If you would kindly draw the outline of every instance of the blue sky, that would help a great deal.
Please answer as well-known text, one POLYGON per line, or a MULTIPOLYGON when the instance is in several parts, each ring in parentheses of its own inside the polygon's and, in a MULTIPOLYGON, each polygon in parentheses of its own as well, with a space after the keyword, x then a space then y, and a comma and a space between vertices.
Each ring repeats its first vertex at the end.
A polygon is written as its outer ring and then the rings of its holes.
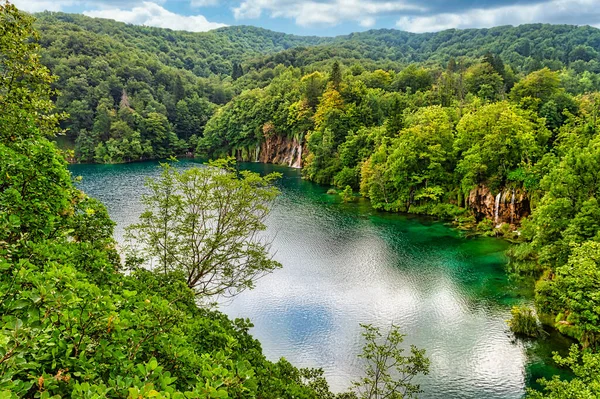
POLYGON ((392 28, 414 32, 427 32, 455 28, 476 28, 542 22, 600 26, 600 0, 396 0, 12 0, 18 7, 31 12, 47 10, 82 13, 91 16, 114 19, 135 24, 164 27, 179 30, 204 31, 228 25, 252 25, 292 34, 329 36, 380 28, 392 28))

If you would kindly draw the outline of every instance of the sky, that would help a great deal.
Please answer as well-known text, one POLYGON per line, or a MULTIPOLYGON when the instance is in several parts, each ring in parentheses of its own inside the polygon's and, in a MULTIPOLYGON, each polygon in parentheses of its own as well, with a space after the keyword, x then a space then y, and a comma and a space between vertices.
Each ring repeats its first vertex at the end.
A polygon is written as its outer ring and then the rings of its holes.
POLYGON ((332 36, 371 29, 390 28, 419 33, 449 29, 482 28, 503 25, 517 25, 529 23, 560 23, 600 27, 600 0, 285 0, 9 0, 20 8, 30 12, 37 12, 46 10, 79 13, 94 17, 108 18, 134 24, 162 27, 176 30, 205 31, 228 25, 253 25, 277 31, 301 35, 332 36))

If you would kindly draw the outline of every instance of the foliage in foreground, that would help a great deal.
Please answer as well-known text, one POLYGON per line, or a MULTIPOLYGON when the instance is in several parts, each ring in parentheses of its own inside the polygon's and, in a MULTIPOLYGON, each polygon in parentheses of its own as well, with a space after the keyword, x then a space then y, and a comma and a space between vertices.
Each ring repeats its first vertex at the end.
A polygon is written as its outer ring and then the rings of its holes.
POLYGON ((354 382, 354 387, 360 399, 392 399, 415 398, 421 391, 419 385, 412 382, 413 378, 420 374, 428 374, 430 361, 425 356, 425 351, 412 346, 408 357, 401 346, 405 336, 401 334, 398 326, 392 324, 387 332, 382 333, 380 329, 371 325, 361 325, 364 330, 362 334, 366 342, 362 352, 359 356, 365 364, 365 376, 358 381, 354 382))
POLYGON ((569 381, 560 379, 556 376, 549 380, 543 379, 540 381, 544 387, 542 392, 532 390, 528 390, 527 399, 594 399, 600 397, 600 354, 587 351, 582 353, 576 346, 573 346, 568 356, 564 358, 555 353, 554 360, 561 366, 567 367, 573 371, 575 378, 569 381))

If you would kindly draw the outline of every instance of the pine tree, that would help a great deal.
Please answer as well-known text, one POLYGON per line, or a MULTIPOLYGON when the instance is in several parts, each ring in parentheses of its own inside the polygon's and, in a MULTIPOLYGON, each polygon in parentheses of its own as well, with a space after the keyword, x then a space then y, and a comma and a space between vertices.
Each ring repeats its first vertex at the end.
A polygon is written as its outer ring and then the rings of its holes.
POLYGON ((333 86, 336 90, 339 90, 339 87, 342 80, 342 77, 340 65, 338 61, 336 60, 333 64, 330 77, 330 81, 332 82, 333 86))
POLYGON ((457 65, 456 61, 454 57, 450 57, 450 58, 447 65, 447 70, 450 72, 456 72, 457 70, 457 65))
POLYGON ((231 75, 233 80, 237 80, 239 78, 244 74, 242 66, 238 63, 234 62, 232 66, 232 75, 231 75))

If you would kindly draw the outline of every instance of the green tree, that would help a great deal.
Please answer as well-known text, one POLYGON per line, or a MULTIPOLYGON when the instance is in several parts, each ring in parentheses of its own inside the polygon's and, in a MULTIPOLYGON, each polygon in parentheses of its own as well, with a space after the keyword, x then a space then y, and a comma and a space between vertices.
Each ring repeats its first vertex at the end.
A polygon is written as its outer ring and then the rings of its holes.
POLYGON ((528 97, 539 100, 542 104, 549 100, 553 96, 559 92, 560 86, 560 81, 558 73, 552 71, 548 68, 545 68, 528 75, 516 84, 515 85, 510 93, 511 99, 518 102, 522 101, 528 97))
POLYGON ((252 288, 257 278, 282 266, 272 259, 268 252, 269 246, 260 233, 266 229, 264 222, 270 210, 269 205, 279 191, 270 184, 279 176, 275 173, 264 177, 247 171, 237 173, 232 159, 212 162, 205 167, 180 171, 164 163, 161 177, 156 180, 149 180, 147 185, 151 193, 142 198, 147 210, 140 216, 140 222, 128 228, 131 247, 136 257, 142 257, 147 263, 158 262, 158 269, 164 273, 175 270, 185 274, 187 283, 200 297, 233 296, 248 288, 252 288))
POLYGON ((360 399, 399 399, 416 398, 421 391, 419 385, 412 382, 413 378, 420 374, 428 374, 430 361, 425 356, 425 351, 412 346, 408 356, 404 354, 404 349, 400 347, 404 340, 404 335, 401 334, 398 326, 392 324, 386 333, 382 333, 380 329, 371 325, 361 325, 364 330, 362 334, 365 341, 362 352, 359 356, 364 362, 365 376, 352 384, 360 399))
POLYGON ((302 90, 308 104, 314 111, 319 103, 319 99, 323 92, 325 87, 326 80, 323 75, 319 72, 314 72, 310 74, 303 76, 301 80, 302 86, 302 90))
POLYGON ((556 320, 556 326, 560 329, 564 327, 571 327, 572 332, 585 347, 599 348, 600 344, 600 297, 598 293, 600 289, 600 242, 588 241, 574 247, 566 264, 557 268, 553 278, 540 281, 537 288, 539 295, 537 299, 543 311, 550 311, 559 315, 556 320))
POLYGON ((73 211, 75 200, 70 176, 65 167, 65 159, 49 140, 59 131, 58 122, 61 115, 55 114, 51 96, 55 93, 49 86, 55 79, 40 62, 38 39, 33 31, 31 17, 20 12, 11 4, 0 4, 0 255, 4 246, 56 236, 64 225, 66 219, 73 211))
POLYGON ((342 201, 346 203, 351 202, 354 200, 354 194, 351 186, 349 185, 348 184, 340 194, 342 201))
POLYGON ((329 79, 331 81, 332 85, 335 90, 339 90, 340 89, 340 85, 342 81, 342 74, 340 65, 338 61, 337 60, 333 63, 329 79))
POLYGON ((244 72, 242 67, 239 63, 235 62, 233 62, 232 65, 232 75, 231 73, 232 78, 234 81, 238 79, 243 76, 244 72))
POLYGON ((544 148, 550 135, 542 122, 533 115, 513 106, 506 102, 499 102, 483 106, 477 110, 463 116, 457 126, 457 137, 454 145, 459 157, 457 168, 458 175, 462 181, 462 189, 467 192, 479 184, 484 184, 495 190, 504 187, 510 172, 520 167, 530 167, 542 156, 544 148))
POLYGON ((536 391, 528 388, 527 399, 592 399, 600 396, 600 354, 580 351, 577 346, 573 345, 567 357, 562 357, 555 353, 554 360, 561 366, 570 368, 575 375, 575 378, 568 380, 561 380, 557 375, 550 380, 543 379, 540 381, 543 386, 543 391, 536 391))
POLYGON ((492 65, 487 62, 483 62, 474 65, 467 69, 464 79, 465 85, 468 91, 486 100, 493 100, 498 99, 502 91, 504 82, 501 75, 496 71, 492 65))
POLYGON ((23 139, 27 133, 29 137, 41 135, 48 137, 58 133, 57 121, 64 115, 54 113, 54 105, 50 99, 56 94, 50 85, 56 79, 41 62, 39 41, 39 36, 32 29, 33 19, 28 15, 20 12, 12 5, 7 3, 0 5, 0 68, 0 125, 3 135, 2 140, 13 140, 17 139, 10 131, 18 132, 23 139))
POLYGON ((452 122, 445 110, 437 105, 420 109, 412 115, 408 115, 406 121, 407 127, 401 131, 397 138, 385 141, 364 166, 361 183, 361 192, 370 198, 375 207, 388 210, 401 210, 408 211, 413 203, 439 202, 443 197, 448 183, 452 180, 453 163, 453 144, 454 138, 452 122))
POLYGON ((538 337, 541 329, 537 318, 532 309, 526 306, 513 306, 511 310, 511 319, 507 321, 511 331, 518 335, 529 337, 538 337))
POLYGON ((423 91, 429 89, 433 82, 433 78, 428 69, 416 67, 418 66, 414 64, 411 64, 400 72, 392 82, 391 87, 399 91, 405 91, 409 90, 414 93, 420 90, 423 91))
POLYGON ((547 267, 553 267, 560 266, 565 264, 571 252, 571 244, 580 244, 587 240, 596 239, 600 233, 600 226, 598 222, 598 216, 600 212, 597 200, 600 196, 600 185, 595 176, 595 166, 600 160, 600 140, 596 137, 586 145, 577 144, 570 142, 571 147, 558 163, 554 165, 546 176, 542 179, 541 186, 545 194, 531 216, 531 222, 525 232, 532 241, 532 246, 536 251, 540 265, 547 267))

